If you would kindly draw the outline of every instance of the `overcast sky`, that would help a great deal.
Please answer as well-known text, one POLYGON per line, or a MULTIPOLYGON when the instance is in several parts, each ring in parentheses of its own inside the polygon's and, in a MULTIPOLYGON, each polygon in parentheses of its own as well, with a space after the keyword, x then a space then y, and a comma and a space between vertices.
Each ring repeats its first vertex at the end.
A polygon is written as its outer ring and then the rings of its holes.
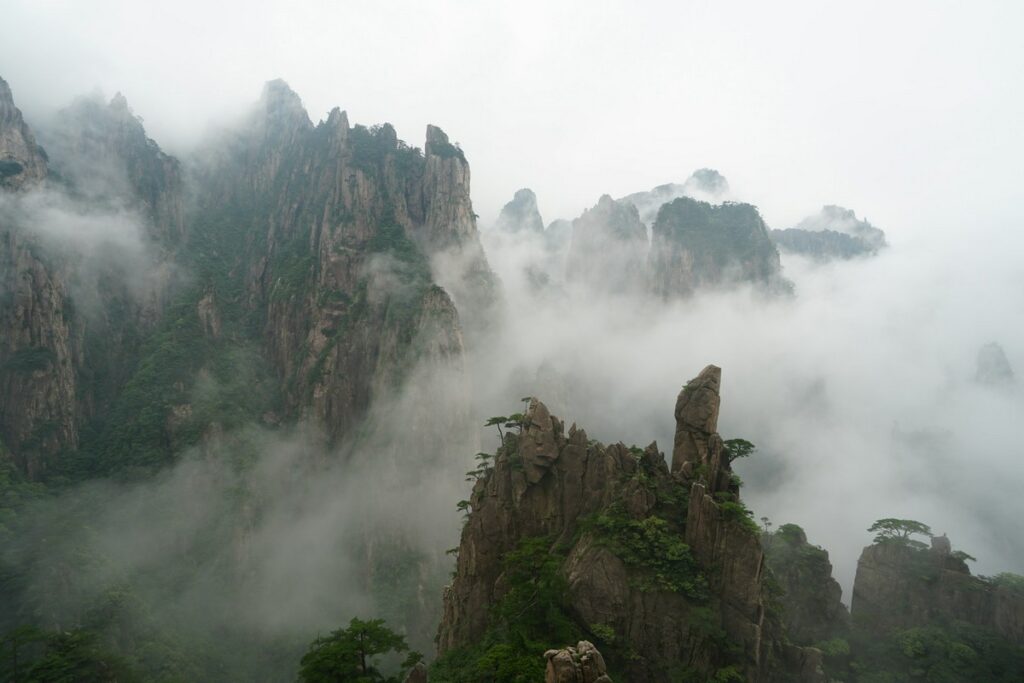
POLYGON ((739 196, 759 205, 772 226, 785 227, 826 202, 849 206, 885 228, 896 241, 914 225, 926 229, 932 214, 953 223, 984 211, 992 218, 1009 216, 1020 190, 1020 161, 1024 156, 1023 40, 1024 2, 864 2, 849 3, 797 2, 489 2, 448 0, 433 2, 177 2, 4 0, 0 28, 0 71, 29 117, 39 119, 74 96, 99 88, 109 96, 121 89, 156 141, 173 152, 184 153, 213 120, 224 120, 255 100, 265 80, 282 76, 301 95, 314 121, 338 104, 358 123, 391 121, 403 138, 419 147, 428 121, 440 125, 465 148, 472 165, 476 208, 487 224, 518 187, 536 190, 545 220, 576 216, 605 192, 618 195, 687 177, 696 167, 712 166, 726 174, 739 196))

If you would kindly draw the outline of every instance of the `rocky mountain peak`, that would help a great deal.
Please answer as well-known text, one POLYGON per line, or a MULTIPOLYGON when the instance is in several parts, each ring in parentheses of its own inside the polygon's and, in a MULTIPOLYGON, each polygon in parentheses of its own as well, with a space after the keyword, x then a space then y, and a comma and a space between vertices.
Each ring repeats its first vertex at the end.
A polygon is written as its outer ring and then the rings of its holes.
MULTIPOLYGON (((568 427, 535 397, 511 432, 505 432, 492 464, 474 484, 460 543, 454 581, 445 593, 444 614, 438 635, 439 653, 471 648, 479 641, 516 627, 498 622, 506 596, 515 594, 515 575, 507 559, 529 547, 540 553, 529 566, 557 567, 557 575, 544 581, 565 581, 560 603, 540 606, 547 612, 563 610, 584 634, 599 636, 603 656, 623 680, 668 683, 672 667, 684 662, 692 674, 709 681, 730 671, 744 680, 779 680, 773 676, 784 668, 798 681, 819 681, 820 654, 785 644, 779 624, 766 618, 763 578, 764 558, 757 527, 744 514, 735 484, 719 475, 728 472, 719 437, 715 432, 721 369, 710 365, 688 384, 677 404, 680 430, 687 434, 704 468, 693 467, 692 478, 671 472, 655 442, 645 448, 598 444, 574 424, 568 427), (710 622, 738 646, 728 653, 701 634, 710 622)), ((573 650, 548 651, 549 680, 580 681, 582 661, 591 648, 582 644, 573 650)), ((595 670, 595 680, 605 673, 595 670)))
POLYGON ((523 231, 537 233, 543 232, 544 226, 542 218, 538 208, 536 195, 530 188, 524 188, 516 191, 512 200, 504 205, 495 224, 498 229, 513 233, 523 231))
POLYGON ((716 205, 686 197, 681 197, 661 206, 653 226, 649 266, 649 284, 654 293, 667 298, 686 297, 700 289, 729 287, 748 283, 766 294, 781 294, 791 292, 793 285, 783 278, 780 256, 756 207, 749 204, 727 202, 716 205))
POLYGON ((298 129, 306 129, 311 128, 312 124, 299 96, 283 79, 276 79, 267 82, 264 86, 259 103, 259 108, 262 118, 262 122, 267 128, 298 129))
POLYGON ((630 203, 615 201, 607 194, 600 197, 596 205, 586 211, 572 223, 572 236, 566 264, 566 275, 569 280, 579 282, 594 290, 619 293, 639 290, 643 286, 645 265, 648 248, 647 230, 641 221, 636 206, 630 203))
POLYGON ((16 107, 11 89, 5 80, 0 77, 0 188, 19 189, 33 185, 44 179, 47 174, 47 160, 45 154, 37 143, 31 130, 24 121, 21 111, 16 107))
POLYGON ((975 380, 980 383, 993 386, 1008 385, 1014 383, 1014 371, 1002 346, 995 342, 990 342, 980 348, 977 354, 975 380))
POLYGON ((854 211, 835 205, 826 205, 818 213, 804 219, 793 228, 771 230, 771 237, 781 250, 809 257, 818 261, 825 261, 873 255, 886 246, 885 233, 865 220, 858 219, 854 211))
POLYGON ((126 97, 119 91, 117 91, 109 103, 110 108, 117 111, 126 111, 129 109, 126 97))
POLYGON ((683 191, 689 196, 695 196, 702 194, 712 198, 720 198, 729 192, 729 185, 725 177, 715 169, 707 168, 701 168, 694 172, 683 185, 683 191))
POLYGON ((672 470, 692 474, 698 466, 709 463, 722 449, 722 442, 717 436, 717 422, 720 404, 721 368, 709 364, 697 377, 686 384, 678 395, 675 410, 676 428, 672 461, 672 470))

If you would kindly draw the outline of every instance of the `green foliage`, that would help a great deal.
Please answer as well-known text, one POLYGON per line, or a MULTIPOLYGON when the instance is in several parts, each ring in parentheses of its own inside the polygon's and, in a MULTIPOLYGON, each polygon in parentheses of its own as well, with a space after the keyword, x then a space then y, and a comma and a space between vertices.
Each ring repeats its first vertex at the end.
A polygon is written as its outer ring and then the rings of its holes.
POLYGON ((29 681, 36 683, 130 683, 141 679, 129 667, 123 659, 109 652, 100 645, 95 635, 86 631, 48 632, 26 627, 7 632, 0 640, 0 680, 11 681, 29 681))
POLYGON ((648 590, 666 590, 679 593, 698 601, 708 599, 708 585, 679 530, 674 530, 667 520, 654 515, 640 520, 631 518, 620 504, 614 504, 604 511, 584 523, 584 528, 593 532, 600 543, 607 547, 626 564, 637 571, 634 579, 641 588, 648 590))
POLYGON ((764 254, 765 249, 774 249, 769 240, 764 223, 755 207, 748 204, 726 202, 720 205, 715 205, 685 197, 664 204, 660 208, 652 230, 655 240, 666 239, 679 248, 684 248, 702 255, 720 267, 724 267, 733 262, 755 261, 764 254))
POLYGON ((932 626, 907 629, 880 636, 876 633, 861 633, 853 644, 854 657, 850 668, 857 681, 872 682, 912 683, 917 681, 933 683, 1019 683, 1024 666, 1024 648, 1012 645, 991 632, 962 623, 955 623, 946 627, 932 626))
POLYGON ((875 521, 867 531, 875 534, 874 543, 894 543, 914 548, 921 549, 927 547, 924 543, 911 537, 915 535, 932 536, 930 526, 914 520, 891 518, 886 518, 875 521))
POLYGON ((0 372, 29 373, 47 370, 56 360, 56 354, 52 349, 41 347, 27 347, 19 350, 10 356, 0 367, 0 372))
POLYGON ((952 551, 951 556, 954 558, 964 562, 970 561, 973 562, 977 562, 976 558, 962 550, 952 551))
POLYGON ((524 538, 518 546, 505 557, 504 570, 507 592, 492 610, 488 628, 476 645, 447 652, 434 663, 430 671, 430 680, 446 683, 476 683, 483 681, 498 683, 534 683, 544 678, 544 651, 576 641, 585 635, 571 619, 567 601, 568 587, 560 569, 565 558, 551 551, 551 539, 544 537, 524 538))
POLYGON ((839 637, 817 643, 814 645, 822 652, 825 657, 840 657, 849 655, 851 650, 848 640, 839 637))
POLYGON ((750 510, 741 502, 734 500, 731 495, 726 492, 721 492, 723 495, 716 494, 718 506, 718 508, 723 518, 735 524, 744 531, 753 535, 759 535, 761 530, 753 518, 754 513, 750 510))
POLYGON ((377 619, 365 621, 354 617, 347 628, 334 631, 328 636, 315 639, 301 661, 298 679, 304 683, 399 683, 404 677, 405 671, 422 658, 418 653, 411 653, 401 665, 401 669, 397 675, 387 676, 380 671, 382 655, 404 653, 409 649, 403 637, 387 628, 383 620, 377 619))
POLYGON ((991 584, 1020 594, 1024 597, 1024 576, 1013 573, 1005 572, 988 579, 991 584))
POLYGON ((725 455, 730 463, 735 460, 741 458, 748 457, 756 450, 756 446, 752 443, 744 439, 739 438, 724 440, 725 455))
POLYGON ((0 179, 20 174, 23 170, 23 166, 14 160, 0 160, 0 179))
POLYGON ((435 141, 430 144, 430 153, 445 158, 457 158, 465 161, 465 156, 460 147, 456 144, 452 144, 449 142, 435 141))

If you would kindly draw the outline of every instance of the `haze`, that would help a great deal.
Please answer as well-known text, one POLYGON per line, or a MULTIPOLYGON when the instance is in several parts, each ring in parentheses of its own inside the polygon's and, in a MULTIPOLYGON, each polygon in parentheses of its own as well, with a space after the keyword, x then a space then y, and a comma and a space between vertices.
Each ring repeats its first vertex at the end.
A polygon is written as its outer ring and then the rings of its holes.
POLYGON ((420 147, 426 123, 438 123, 467 150, 473 166, 476 209, 487 223, 520 186, 536 190, 545 220, 575 217, 605 191, 615 196, 686 177, 695 168, 708 165, 725 173, 739 196, 760 206, 771 226, 786 227, 826 202, 857 208, 899 240, 902 233, 938 217, 962 220, 1014 211, 1023 139, 1018 123, 1024 116, 1019 84, 1024 52, 1017 35, 1024 8, 1017 2, 860 2, 843 7, 817 2, 515 2, 389 2, 225 3, 43 2, 8 0, 0 30, 0 66, 31 123, 88 90, 123 91, 155 140, 175 154, 185 152, 212 121, 227 121, 255 99, 264 80, 281 76, 300 94, 315 121, 337 104, 361 123, 393 122, 401 137, 420 147))
MULTIPOLYGON (((516 398, 534 394, 597 439, 671 448, 674 396, 708 362, 723 367, 722 435, 752 439, 762 451, 738 466, 749 506, 777 523, 796 522, 829 551, 847 599, 858 554, 874 519, 890 516, 920 519, 978 558, 976 573, 1024 572, 1022 435, 1024 351, 1024 213, 1021 209, 1024 44, 1019 39, 1024 3, 860 2, 840 9, 819 3, 605 2, 311 2, 293 6, 253 3, 9 2, 0 29, 0 69, 30 124, 44 130, 53 113, 81 94, 122 92, 160 146, 187 161, 224 128, 238 124, 268 79, 282 77, 300 95, 314 122, 337 104, 357 123, 392 122, 404 140, 421 147, 427 123, 439 124, 465 152, 473 172, 472 196, 489 262, 501 279, 506 306, 486 343, 469 347, 463 368, 439 378, 416 375, 397 405, 374 406, 371 436, 348 471, 336 463, 290 489, 277 475, 318 452, 320 441, 300 427, 272 438, 257 432, 261 463, 246 477, 272 492, 275 505, 252 541, 260 580, 223 599, 250 606, 253 624, 273 616, 282 633, 329 626, 370 598, 331 588, 352 580, 346 554, 331 548, 294 561, 326 535, 351 535, 410 524, 403 501, 417 502, 411 535, 427 557, 458 541, 456 502, 468 494, 462 476, 476 449, 494 450, 494 435, 464 425, 517 410, 516 398), (771 228, 789 227, 826 204, 845 205, 886 231, 890 246, 874 258, 825 265, 785 257, 785 275, 796 284, 794 299, 768 300, 742 288, 671 304, 626 296, 597 297, 572 287, 539 239, 490 229, 502 205, 522 186, 535 190, 544 220, 576 217, 605 193, 616 197, 686 178, 698 167, 718 168, 728 179, 736 199, 758 205, 771 228), (396 426, 430 402, 464 432, 465 451, 402 461, 412 437, 396 426), (1018 376, 1017 386, 998 390, 974 382, 976 351, 990 341, 1000 342, 1018 376), (274 586, 304 586, 293 613, 282 611, 274 586), (542 263, 551 286, 533 286, 523 268, 542 263)), ((227 479, 218 466, 186 460, 143 487, 117 489, 101 483, 77 495, 110 496, 109 517, 97 522, 102 542, 124 547, 118 561, 132 568, 163 556, 141 541, 181 499, 198 508, 168 535, 192 536, 222 503, 193 484, 195 478, 227 479)), ((28 205, 47 219, 29 222, 55 241, 75 234, 86 247, 110 239, 57 200, 28 205)), ((375 287, 397 288, 392 264, 376 260, 367 268, 375 287)), ((202 586, 177 602, 204 606, 211 598, 202 586)), ((117 214, 94 223, 116 231, 132 217, 117 214)), ((452 264, 434 261, 435 280, 447 286, 452 264)), ((129 252, 136 226, 119 234, 129 252)), ((432 560, 439 577, 448 569, 444 557, 432 560)))

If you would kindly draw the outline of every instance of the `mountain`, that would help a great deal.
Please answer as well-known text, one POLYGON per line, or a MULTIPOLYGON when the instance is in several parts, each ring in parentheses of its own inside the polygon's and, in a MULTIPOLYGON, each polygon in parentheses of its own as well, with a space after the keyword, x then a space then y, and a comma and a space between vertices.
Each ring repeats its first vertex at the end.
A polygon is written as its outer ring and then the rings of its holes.
POLYGON ((635 206, 643 223, 649 227, 653 224, 662 205, 681 197, 686 197, 718 204, 728 197, 730 191, 727 179, 714 169, 703 168, 696 170, 683 184, 671 183, 660 185, 649 191, 632 193, 617 201, 635 206))
POLYGON ((783 278, 779 254, 768 235, 768 231, 756 208, 748 204, 727 203, 715 205, 682 196, 664 205, 659 210, 653 227, 648 269, 649 287, 656 295, 666 298, 690 296, 699 289, 749 284, 769 293, 787 293, 793 286, 783 278))
POLYGON ((643 287, 645 263, 648 246, 646 230, 634 206, 614 201, 609 195, 603 195, 595 206, 587 210, 572 223, 572 237, 566 261, 566 278, 571 282, 577 282, 594 291, 619 293, 640 291, 643 287))
POLYGON ((767 560, 766 564, 781 592, 779 599, 782 610, 782 618, 788 636, 794 643, 810 646, 847 636, 849 625, 849 610, 841 603, 842 589, 833 577, 828 552, 821 547, 810 544, 802 528, 794 524, 783 524, 774 533, 766 533, 761 537, 767 560))
MULTIPOLYGON (((6 335, 0 346, 0 437, 25 472, 39 478, 47 461, 74 453, 77 467, 98 471, 161 464, 211 431, 247 421, 312 419, 335 441, 352 431, 374 401, 395 393, 414 366, 461 368, 466 316, 476 332, 493 306, 497 287, 480 246, 469 194, 469 170, 464 155, 439 128, 429 126, 423 151, 401 142, 390 125, 353 127, 338 109, 314 126, 296 94, 282 81, 271 81, 245 124, 203 155, 187 180, 180 162, 159 150, 120 94, 108 102, 83 98, 62 112, 47 134, 57 179, 46 191, 72 214, 112 224, 131 223, 120 238, 136 240, 142 253, 116 263, 84 264, 38 236, 46 226, 14 197, 16 220, 6 221, 3 277, 7 294, 0 304, 0 322, 18 335, 6 335), (209 376, 222 401, 237 393, 231 414, 216 415, 200 408, 195 395, 209 376), (444 269, 446 288, 434 280, 433 261, 439 257, 458 264, 444 269), (132 280, 136 270, 145 274, 145 288, 132 280), (88 425, 89 438, 82 444, 79 433, 88 425), (89 312, 77 309, 89 298, 89 312)), ((11 188, 39 187, 46 173, 43 155, 3 85, 2 155, 22 170, 5 181, 11 188)))
POLYGON ((538 209, 536 194, 528 188, 524 188, 517 191, 512 200, 504 205, 495 223, 497 229, 513 233, 524 231, 541 234, 544 230, 544 224, 538 209))
POLYGON ((767 607, 763 552, 758 531, 742 505, 725 446, 716 432, 721 370, 711 365, 681 390, 675 409, 677 424, 671 470, 655 444, 642 448, 596 443, 574 424, 568 428, 535 398, 476 482, 466 506, 469 512, 460 541, 455 578, 445 593, 444 615, 438 633, 441 681, 472 661, 480 677, 498 651, 508 662, 522 661, 524 675, 536 665, 509 634, 559 647, 584 635, 598 642, 614 679, 641 682, 675 680, 686 671, 705 680, 818 680, 816 652, 786 645, 780 621, 767 607))
POLYGON ((962 553, 953 551, 946 536, 932 537, 930 547, 920 548, 896 541, 879 542, 865 548, 858 562, 851 607, 854 621, 870 625, 873 630, 885 632, 928 625, 948 625, 955 620, 991 631, 1016 646, 1024 646, 1024 594, 1013 582, 988 581, 972 576, 965 560, 974 560, 962 553))
POLYGON ((11 90, 6 81, 0 78, 0 187, 18 190, 36 184, 45 178, 48 172, 45 152, 36 142, 34 135, 24 121, 20 110, 16 107, 11 90))
POLYGON ((990 342, 979 349, 976 360, 975 380, 982 384, 993 386, 1008 386, 1013 384, 1015 380, 1013 369, 1001 345, 995 342, 990 342))
POLYGON ((782 251, 807 256, 818 261, 828 261, 836 259, 847 259, 875 254, 886 246, 885 233, 865 220, 858 219, 853 211, 838 206, 827 205, 817 214, 806 218, 793 228, 771 230, 771 238, 782 251))

